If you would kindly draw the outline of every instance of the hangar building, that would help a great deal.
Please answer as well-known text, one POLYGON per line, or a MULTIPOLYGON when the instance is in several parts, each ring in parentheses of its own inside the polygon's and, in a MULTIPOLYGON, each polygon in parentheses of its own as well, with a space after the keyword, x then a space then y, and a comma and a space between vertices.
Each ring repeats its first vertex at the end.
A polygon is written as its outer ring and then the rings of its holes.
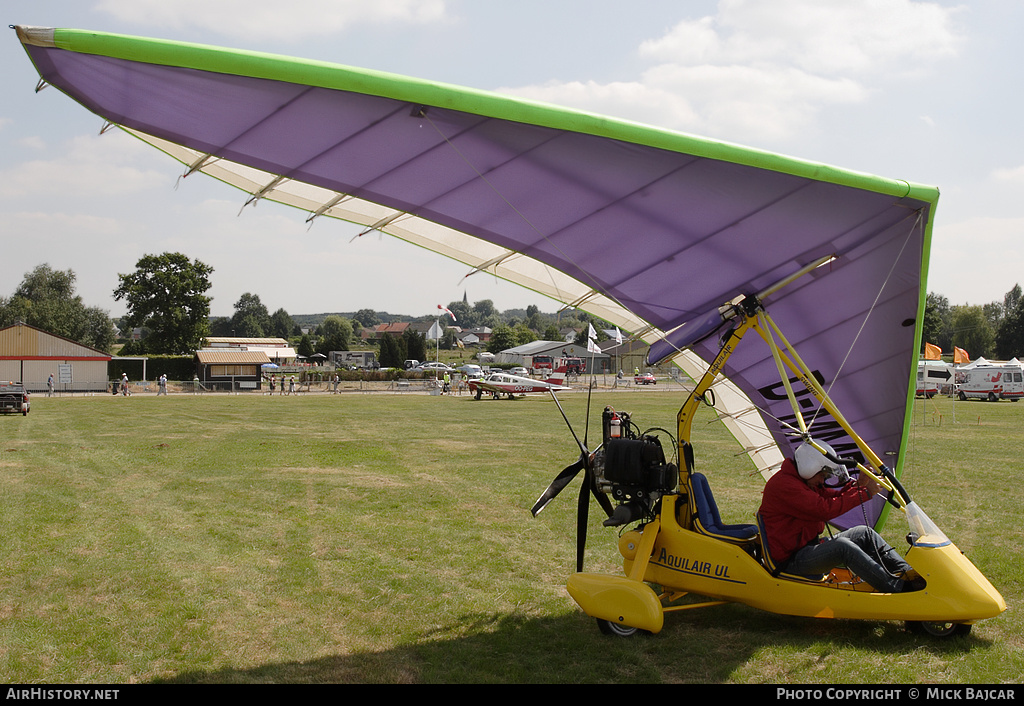
POLYGON ((71 392, 106 391, 108 383, 108 365, 111 355, 68 339, 53 334, 23 323, 19 322, 0 330, 0 380, 23 382, 27 390, 34 393, 46 392, 48 376, 53 375, 57 391, 71 392))

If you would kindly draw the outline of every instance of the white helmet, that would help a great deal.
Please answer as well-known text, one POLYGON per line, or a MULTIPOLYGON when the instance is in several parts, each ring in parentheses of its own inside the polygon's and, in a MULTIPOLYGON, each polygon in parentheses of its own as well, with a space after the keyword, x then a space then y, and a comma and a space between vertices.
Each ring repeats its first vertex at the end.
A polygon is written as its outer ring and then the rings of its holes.
MULTIPOLYGON (((806 442, 796 449, 794 458, 798 473, 803 479, 808 480, 820 472, 824 472, 826 477, 835 477, 845 482, 849 477, 846 467, 831 460, 823 454, 810 442, 806 442)), ((814 440, 814 444, 823 449, 832 457, 837 457, 831 446, 824 442, 814 440)))

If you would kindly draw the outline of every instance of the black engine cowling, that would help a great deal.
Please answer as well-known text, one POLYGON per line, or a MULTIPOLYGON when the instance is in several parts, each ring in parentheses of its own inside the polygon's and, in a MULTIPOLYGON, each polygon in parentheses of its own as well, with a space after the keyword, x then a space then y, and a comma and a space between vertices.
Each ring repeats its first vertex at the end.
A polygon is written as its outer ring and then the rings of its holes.
POLYGON ((598 488, 610 495, 619 504, 610 518, 604 522, 605 526, 618 526, 640 519, 650 513, 654 503, 665 493, 674 490, 678 481, 678 469, 675 464, 667 463, 660 441, 655 437, 641 436, 637 438, 612 438, 606 440, 595 468, 598 488))

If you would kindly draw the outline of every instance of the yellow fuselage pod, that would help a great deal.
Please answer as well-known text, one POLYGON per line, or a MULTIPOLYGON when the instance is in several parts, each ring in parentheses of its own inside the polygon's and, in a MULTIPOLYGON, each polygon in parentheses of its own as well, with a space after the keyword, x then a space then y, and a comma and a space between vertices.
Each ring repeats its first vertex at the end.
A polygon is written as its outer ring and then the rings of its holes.
MULTIPOLYGON (((694 593, 721 600, 742 603, 774 613, 808 617, 889 620, 972 622, 997 615, 1007 608, 1001 596, 990 583, 952 543, 934 547, 914 545, 905 558, 928 582, 924 590, 900 594, 886 594, 848 588, 832 583, 792 580, 774 577, 748 553, 739 547, 680 527, 674 520, 675 498, 664 497, 661 527, 643 577, 644 581, 660 585, 669 591, 694 593)), ((640 544, 625 537, 620 547, 625 559, 625 573, 631 574, 637 557, 629 548, 640 544)), ((633 531, 638 541, 643 533, 633 531)))
POLYGON ((586 614, 625 627, 639 628, 657 634, 662 629, 664 616, 662 605, 658 597, 647 584, 624 577, 589 573, 578 573, 571 576, 567 584, 568 592, 586 614))

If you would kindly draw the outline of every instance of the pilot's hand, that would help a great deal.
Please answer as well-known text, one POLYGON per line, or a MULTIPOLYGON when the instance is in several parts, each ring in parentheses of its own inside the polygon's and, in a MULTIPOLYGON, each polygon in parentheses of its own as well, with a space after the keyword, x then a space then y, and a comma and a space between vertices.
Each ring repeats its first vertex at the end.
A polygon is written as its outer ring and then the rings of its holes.
POLYGON ((869 498, 874 497, 879 492, 880 488, 879 484, 870 473, 862 471, 859 475, 857 482, 858 486, 864 489, 867 493, 869 498))

